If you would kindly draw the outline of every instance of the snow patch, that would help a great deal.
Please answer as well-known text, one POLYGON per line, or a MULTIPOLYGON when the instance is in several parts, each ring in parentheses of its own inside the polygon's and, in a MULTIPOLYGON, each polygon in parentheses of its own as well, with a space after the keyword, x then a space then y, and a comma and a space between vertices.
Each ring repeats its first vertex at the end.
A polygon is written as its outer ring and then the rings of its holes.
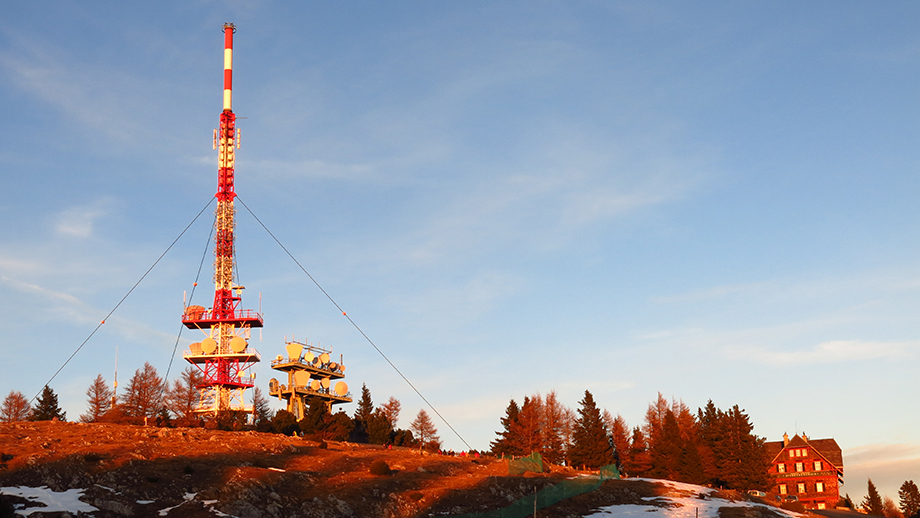
POLYGON ((670 481, 645 479, 657 484, 666 485, 678 491, 685 492, 689 495, 705 495, 705 499, 694 496, 667 496, 643 497, 645 501, 663 502, 668 504, 664 507, 632 504, 610 506, 601 508, 599 512, 588 515, 584 518, 603 518, 607 517, 626 518, 719 518, 719 508, 726 507, 767 507, 772 511, 793 518, 802 518, 802 514, 782 509, 744 501, 735 501, 712 497, 716 490, 695 485, 670 481))
POLYGON ((80 500, 84 493, 85 489, 71 489, 61 492, 56 492, 45 486, 35 488, 23 486, 17 487, 0 487, 0 494, 20 497, 43 506, 31 507, 15 510, 16 514, 26 516, 36 513, 67 512, 71 514, 96 512, 97 508, 80 500))

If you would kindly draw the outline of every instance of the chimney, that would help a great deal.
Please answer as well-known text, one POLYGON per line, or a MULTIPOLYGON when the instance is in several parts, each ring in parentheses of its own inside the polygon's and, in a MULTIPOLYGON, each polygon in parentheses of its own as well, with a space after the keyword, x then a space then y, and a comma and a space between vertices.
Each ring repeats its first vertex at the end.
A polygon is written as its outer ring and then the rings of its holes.
POLYGON ((808 437, 807 436, 803 431, 802 436, 803 440, 808 441, 808 437))
POLYGON ((783 438, 783 445, 784 447, 788 446, 789 442, 789 437, 787 433, 784 433, 783 438))

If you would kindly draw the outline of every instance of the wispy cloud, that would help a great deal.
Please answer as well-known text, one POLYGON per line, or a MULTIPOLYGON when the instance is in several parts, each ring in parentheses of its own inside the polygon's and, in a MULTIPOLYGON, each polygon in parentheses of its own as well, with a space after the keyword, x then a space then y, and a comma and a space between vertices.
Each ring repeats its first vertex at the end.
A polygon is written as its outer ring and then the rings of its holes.
POLYGON ((746 359, 772 365, 788 365, 821 364, 878 359, 894 359, 911 357, 916 351, 920 350, 920 341, 878 342, 851 340, 837 340, 820 343, 808 349, 799 349, 792 351, 779 351, 774 348, 764 348, 752 346, 733 348, 733 356, 737 359, 746 359))
POLYGON ((144 140, 143 127, 136 116, 137 110, 130 110, 126 99, 137 98, 142 89, 143 82, 122 72, 78 62, 64 50, 6 32, 12 44, 0 53, 0 68, 7 81, 19 88, 23 92, 58 108, 73 119, 68 124, 79 123, 118 141, 123 145, 144 140))
POLYGON ((66 209, 59 213, 55 227, 57 233, 69 236, 81 238, 88 238, 93 236, 94 225, 96 221, 108 215, 110 211, 111 203, 109 200, 99 200, 90 204, 72 207, 66 209))
POLYGON ((847 493, 858 503, 866 493, 868 479, 872 480, 881 494, 897 500, 898 489, 905 480, 916 480, 920 469, 920 443, 904 443, 890 444, 881 443, 860 446, 843 450, 847 493))

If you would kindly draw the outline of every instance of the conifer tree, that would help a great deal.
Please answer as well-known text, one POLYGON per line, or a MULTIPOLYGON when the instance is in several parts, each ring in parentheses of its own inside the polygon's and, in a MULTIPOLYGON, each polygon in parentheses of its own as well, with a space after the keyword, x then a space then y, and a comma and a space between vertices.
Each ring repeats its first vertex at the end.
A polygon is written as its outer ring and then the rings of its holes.
POLYGON ((374 412, 374 408, 370 393, 365 384, 362 384, 362 394, 354 414, 353 423, 353 427, 351 431, 350 440, 354 442, 365 443, 369 442, 368 426, 374 412))
POLYGON ((911 518, 920 516, 920 491, 917 486, 912 480, 908 480, 901 485, 899 491, 899 507, 905 518, 911 518))
POLYGON ((155 417, 163 406, 165 385, 155 369, 149 362, 145 362, 144 367, 135 371, 135 373, 129 381, 121 400, 125 414, 133 418, 155 417))
POLYGON ((504 429, 496 433, 499 437, 490 443, 491 451, 494 455, 508 455, 515 456, 524 455, 516 441, 512 430, 516 427, 520 410, 516 402, 512 399, 506 409, 505 417, 501 418, 500 421, 504 429))
POLYGON ((200 391, 199 386, 203 380, 203 376, 197 367, 190 365, 185 368, 179 378, 174 380, 172 386, 167 389, 165 395, 165 402, 166 408, 176 416, 182 424, 189 425, 195 418, 200 396, 200 391))
POLYGON ((273 415, 268 399, 263 394, 259 386, 253 387, 253 425, 260 431, 268 431, 271 426, 271 422, 273 415))
POLYGON ((415 419, 410 426, 410 428, 417 438, 420 450, 425 449, 435 450, 440 448, 440 439, 437 434, 437 430, 434 425, 428 414, 424 409, 421 408, 415 419))
POLYGON ((651 468, 651 459, 647 444, 646 438, 640 427, 635 426, 630 442, 629 453, 624 464, 624 469, 629 476, 636 477, 646 477, 651 468))
POLYGON ((542 399, 539 394, 529 397, 525 397, 518 416, 511 429, 514 439, 519 446, 525 456, 534 452, 538 452, 542 453, 543 447, 543 406, 542 399))
POLYGON ((367 424, 368 441, 372 444, 386 444, 392 442, 392 436, 394 431, 387 416, 383 410, 379 408, 374 411, 367 424))
POLYGON ((571 426, 568 422, 569 413, 566 408, 559 400, 555 391, 550 391, 545 398, 543 406, 543 424, 542 437, 543 441, 541 453, 546 462, 559 465, 565 460, 566 450, 565 432, 567 428, 571 426))
POLYGON ((111 407, 112 391, 108 386, 101 374, 99 373, 86 392, 88 398, 87 403, 87 412, 79 417, 82 422, 97 422, 111 407))
POLYGON ((594 469, 614 463, 613 450, 610 438, 603 421, 600 411, 596 405, 592 394, 586 390, 584 398, 580 402, 579 415, 575 422, 573 433, 573 442, 569 456, 570 462, 573 466, 583 466, 594 469))
POLYGON ((388 421, 391 428, 395 430, 398 423, 398 419, 401 408, 400 401, 391 395, 387 402, 379 407, 388 421))
POLYGON ((15 422, 24 421, 28 418, 30 410, 29 402, 21 392, 13 390, 6 397, 0 407, 0 421, 5 422, 15 422))
POLYGON ((58 397, 51 388, 45 385, 39 398, 29 415, 29 420, 34 421, 49 421, 56 418, 62 421, 66 421, 66 414, 58 405, 58 397))
POLYGON ((619 463, 618 469, 624 469, 630 462, 629 458, 630 454, 629 429, 624 418, 619 414, 614 418, 606 409, 603 414, 605 423, 612 436, 615 450, 615 456, 619 463))
POLYGON ((675 416, 671 409, 666 409, 658 440, 650 446, 651 468, 650 475, 655 478, 674 480, 679 480, 678 463, 683 446, 677 421, 675 416))
POLYGON ((861 504, 861 508, 868 514, 879 516, 884 516, 884 507, 882 499, 876 487, 872 481, 868 478, 867 489, 867 494, 861 504))

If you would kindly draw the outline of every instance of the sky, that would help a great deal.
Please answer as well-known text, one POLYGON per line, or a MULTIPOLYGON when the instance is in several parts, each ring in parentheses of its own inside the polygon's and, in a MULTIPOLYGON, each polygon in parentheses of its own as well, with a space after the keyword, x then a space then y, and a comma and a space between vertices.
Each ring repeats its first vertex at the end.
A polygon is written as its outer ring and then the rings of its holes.
POLYGON ((70 420, 86 411, 86 390, 97 374, 124 382, 147 361, 172 379, 185 367, 181 352, 200 337, 180 327, 184 300, 209 306, 213 294, 210 233, 217 168, 211 139, 222 105, 223 23, 235 23, 233 106, 242 135, 236 163, 237 217, 236 250, 244 307, 262 311, 266 325, 250 341, 262 356, 255 381, 267 392, 271 361, 292 337, 342 356, 353 395, 365 384, 377 405, 394 396, 403 403, 399 426, 406 428, 425 403, 361 334, 365 334, 449 422, 435 421, 446 449, 488 449, 510 400, 553 391, 574 410, 588 389, 600 406, 637 427, 658 393, 691 406, 743 407, 761 437, 776 441, 785 433, 837 439, 845 458, 845 493, 861 500, 869 477, 892 499, 903 481, 920 478, 920 414, 911 405, 920 392, 920 206, 920 107, 915 86, 920 82, 920 5, 907 2, 387 2, 201 1, 136 5, 117 2, 6 3, 0 17, 0 219, 0 347, 7 356, 0 394, 18 390, 32 398, 49 380, 70 420))

